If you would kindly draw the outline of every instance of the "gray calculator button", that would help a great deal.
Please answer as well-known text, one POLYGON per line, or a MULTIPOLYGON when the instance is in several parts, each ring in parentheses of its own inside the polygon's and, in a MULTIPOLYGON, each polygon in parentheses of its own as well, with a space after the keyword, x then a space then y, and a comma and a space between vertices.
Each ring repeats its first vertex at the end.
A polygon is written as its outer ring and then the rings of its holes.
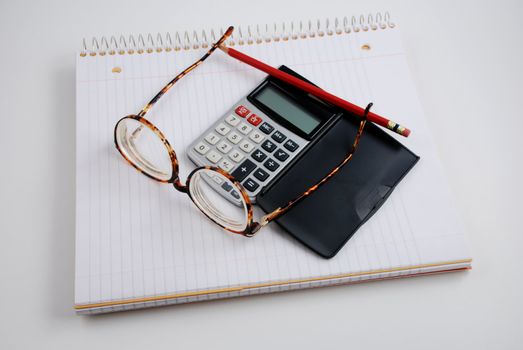
POLYGON ((238 144, 242 139, 242 137, 241 135, 234 131, 232 131, 227 137, 228 140, 234 144, 238 144))
POLYGON ((238 125, 240 122, 240 118, 237 117, 231 114, 225 118, 225 122, 230 125, 234 127, 238 125))
POLYGON ((233 150, 233 151, 229 153, 229 158, 236 162, 240 162, 244 157, 244 155, 240 152, 237 150, 233 150))
POLYGON ((274 153, 274 157, 279 160, 283 162, 284 161, 289 157, 289 154, 281 149, 279 149, 274 153))
POLYGON ((221 153, 226 154, 230 151, 232 150, 232 146, 227 142, 223 140, 216 146, 221 153))
POLYGON ((262 133, 257 130, 255 130, 250 134, 249 138, 253 141, 259 144, 261 142, 262 142, 265 137, 262 133))
POLYGON ((221 135, 225 135, 231 130, 230 127, 229 127, 222 123, 220 123, 216 128, 215 130, 221 135))
POLYGON ((214 133, 212 132, 205 137, 205 139, 209 144, 214 145, 219 141, 220 137, 214 133))
POLYGON ((232 162, 226 159, 222 159, 219 164, 219 167, 228 172, 229 172, 234 168, 235 164, 232 162))
POLYGON ((245 135, 249 134, 249 133, 252 129, 253 128, 245 123, 241 123, 237 128, 241 133, 245 135))
POLYGON ((254 149, 254 145, 248 141, 246 140, 244 140, 240 142, 239 147, 241 150, 247 153, 249 153, 254 149))
POLYGON ((222 157, 220 154, 213 150, 212 150, 207 153, 206 158, 213 163, 217 163, 222 157))
POLYGON ((219 176, 212 176, 212 180, 219 185, 220 185, 225 181, 219 176))
POLYGON ((200 142, 193 148, 199 153, 199 154, 204 155, 209 151, 210 147, 205 144, 206 143, 200 142))
POLYGON ((266 151, 270 153, 271 152, 275 150, 277 146, 271 140, 267 140, 262 144, 262 148, 266 150, 266 151))

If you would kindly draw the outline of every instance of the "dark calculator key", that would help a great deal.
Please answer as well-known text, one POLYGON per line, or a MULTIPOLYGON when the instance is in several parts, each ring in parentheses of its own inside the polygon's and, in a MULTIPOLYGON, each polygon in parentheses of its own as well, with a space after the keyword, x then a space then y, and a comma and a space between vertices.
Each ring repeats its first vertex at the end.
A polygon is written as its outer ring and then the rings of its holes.
POLYGON ((248 191, 253 192, 259 187, 259 184, 253 180, 249 178, 243 184, 243 185, 248 191))
POLYGON ((288 150, 292 152, 293 152, 299 147, 298 144, 293 141, 289 139, 286 143, 285 141, 284 147, 288 150))
POLYGON ((232 189, 232 185, 227 182, 224 182, 221 186, 221 188, 228 192, 232 189))
POLYGON ((261 181, 265 181, 269 176, 269 173, 260 168, 258 168, 253 174, 255 178, 256 178, 261 181))
POLYGON ((275 171, 279 166, 279 164, 275 161, 273 159, 269 158, 264 164, 264 165, 267 169, 271 171, 275 171))
POLYGON ((270 153, 275 150, 277 146, 272 141, 268 140, 267 140, 262 144, 262 148, 266 150, 266 151, 270 153))
POLYGON ((286 138, 286 136, 278 131, 277 131, 271 136, 276 142, 280 143, 283 142, 286 138))
POLYGON ((240 199, 240 194, 235 190, 234 189, 231 193, 232 196, 236 199, 240 199))
POLYGON ((269 124, 265 122, 259 127, 260 130, 266 134, 270 134, 274 129, 274 127, 269 124))
POLYGON ((252 159, 253 157, 256 161, 261 162, 268 156, 263 152, 259 150, 257 150, 252 153, 252 159))
POLYGON ((248 159, 247 159, 242 163, 241 163, 235 171, 231 174, 236 180, 240 182, 244 180, 256 167, 255 163, 248 159))
POLYGON ((289 157, 289 154, 282 150, 283 149, 278 149, 274 154, 275 158, 283 162, 284 161, 289 157))

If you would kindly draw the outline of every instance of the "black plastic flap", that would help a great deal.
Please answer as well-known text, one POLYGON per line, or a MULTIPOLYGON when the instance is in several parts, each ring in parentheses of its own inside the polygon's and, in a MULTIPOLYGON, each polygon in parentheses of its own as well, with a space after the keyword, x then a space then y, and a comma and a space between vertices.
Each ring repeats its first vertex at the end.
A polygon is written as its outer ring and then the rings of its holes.
MULTIPOLYGON (((395 187, 420 158, 413 153, 379 127, 371 123, 367 123, 358 148, 351 162, 325 184, 281 217, 275 221, 299 241, 323 257, 332 258, 352 236, 360 226, 374 214, 387 198, 395 187)), ((300 194, 323 177, 344 158, 350 149, 359 124, 359 116, 345 114, 317 139, 310 146, 309 150, 295 162, 287 172, 278 178, 256 198, 258 203, 265 212, 270 212, 300 194)))

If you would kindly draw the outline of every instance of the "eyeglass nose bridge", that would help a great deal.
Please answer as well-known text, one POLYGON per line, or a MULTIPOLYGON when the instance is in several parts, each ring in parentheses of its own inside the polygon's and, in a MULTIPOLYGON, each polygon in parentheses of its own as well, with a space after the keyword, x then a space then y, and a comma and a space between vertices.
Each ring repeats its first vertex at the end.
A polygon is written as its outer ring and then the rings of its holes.
POLYGON ((160 130, 155 127, 157 134, 161 139, 168 151, 171 160, 172 168, 172 177, 168 182, 173 184, 174 188, 179 191, 183 193, 188 193, 188 188, 187 184, 182 183, 179 172, 179 164, 177 156, 174 150, 170 144, 160 130))
POLYGON ((188 193, 188 187, 187 185, 182 183, 180 179, 178 174, 175 175, 177 176, 173 179, 172 183, 175 189, 183 193, 188 193))

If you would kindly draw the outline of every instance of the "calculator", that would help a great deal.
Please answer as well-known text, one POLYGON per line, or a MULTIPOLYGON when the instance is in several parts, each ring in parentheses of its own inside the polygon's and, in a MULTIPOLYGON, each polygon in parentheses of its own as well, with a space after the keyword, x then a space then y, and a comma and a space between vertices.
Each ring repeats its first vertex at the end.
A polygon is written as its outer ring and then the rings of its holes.
MULTIPOLYGON (((252 203, 256 203, 256 196, 276 178, 283 175, 299 156, 306 151, 307 147, 324 128, 341 114, 339 110, 309 94, 288 84, 269 76, 261 84, 231 107, 227 112, 190 144, 187 150, 188 157, 198 166, 210 165, 219 167, 228 172, 244 186, 252 203)), ((218 190, 221 194, 232 201, 238 200, 240 195, 226 183, 220 183, 219 178, 208 182, 218 190)), ((307 80, 285 66, 281 66, 280 69, 301 79, 307 80)))

